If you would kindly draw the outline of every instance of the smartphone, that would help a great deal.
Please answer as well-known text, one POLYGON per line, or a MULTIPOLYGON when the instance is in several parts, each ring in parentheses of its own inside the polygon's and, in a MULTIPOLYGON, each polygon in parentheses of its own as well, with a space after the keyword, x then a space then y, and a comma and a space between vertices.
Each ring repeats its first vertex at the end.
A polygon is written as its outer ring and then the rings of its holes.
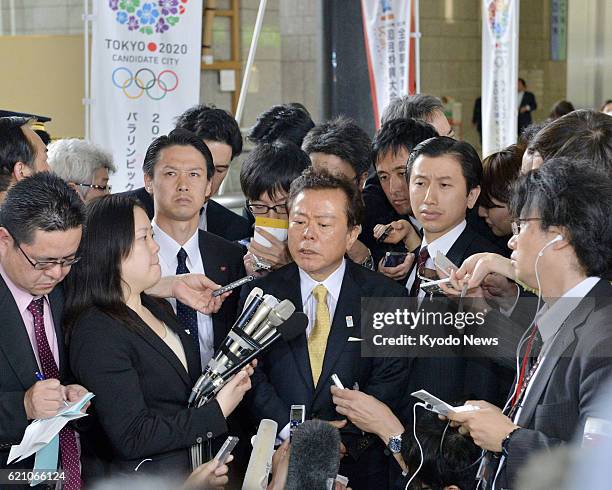
POLYGON ((376 240, 378 244, 379 243, 383 243, 384 241, 389 235, 393 229, 392 225, 388 225, 384 230, 381 236, 376 240))
POLYGON ((233 436, 229 436, 224 443, 215 456, 215 458, 223 464, 224 464, 231 453, 237 444, 240 438, 233 436))
POLYGON ((390 251, 392 252, 386 252, 384 259, 383 266, 386 267, 395 267, 403 263, 407 256, 407 252, 396 252, 390 251))
POLYGON ((305 405, 291 405, 290 412, 290 422, 289 420, 290 428, 290 441, 294 431, 296 427, 297 427, 305 421, 305 405))
POLYGON ((233 282, 214 291, 213 290, 212 296, 215 297, 222 295, 226 292, 241 286, 242 285, 255 279, 255 275, 249 275, 233 282))
POLYGON ((331 380, 333 384, 337 387, 341 389, 344 389, 344 387, 338 376, 335 373, 331 375, 331 380))
POLYGON ((439 280, 424 282, 426 281, 421 281, 420 288, 422 290, 427 294, 436 294, 444 292, 440 289, 440 284, 450 284, 450 278, 447 278, 439 280))
POLYGON ((468 405, 459 406, 455 407, 432 395, 425 390, 419 390, 410 394, 422 401, 427 405, 427 409, 444 416, 448 416, 449 413, 454 412, 454 413, 478 410, 480 407, 468 405))
POLYGON ((458 267, 443 254, 442 252, 438 251, 434 260, 434 264, 438 270, 436 271, 440 274, 440 270, 443 271, 446 277, 449 277, 449 269, 458 270, 458 267))

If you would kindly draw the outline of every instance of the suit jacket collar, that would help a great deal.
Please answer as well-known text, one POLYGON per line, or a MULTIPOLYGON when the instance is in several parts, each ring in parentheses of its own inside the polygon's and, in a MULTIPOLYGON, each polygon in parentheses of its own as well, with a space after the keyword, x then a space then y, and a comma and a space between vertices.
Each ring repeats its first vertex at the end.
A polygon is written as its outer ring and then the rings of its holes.
POLYGON ((539 369, 527 396, 524 401, 520 416, 516 423, 521 426, 529 427, 541 397, 548 385, 552 372, 557 365, 560 358, 576 339, 576 329, 581 326, 597 306, 599 297, 611 297, 612 288, 606 281, 600 280, 591 290, 564 322, 545 357, 539 369))
POLYGON ((143 306, 147 307, 153 315, 165 323, 167 327, 173 331, 179 336, 184 350, 189 373, 169 346, 137 315, 130 310, 130 316, 142 327, 136 332, 163 357, 164 357, 175 370, 186 385, 192 387, 200 372, 200 367, 199 355, 195 348, 192 341, 178 323, 173 315, 153 299, 142 294, 142 300, 143 306))
POLYGON ((467 225, 466 227, 453 244, 446 255, 449 260, 459 267, 460 267, 466 257, 468 249, 477 236, 467 225))
MULTIPOLYGON (((215 243, 210 233, 199 229, 199 247, 206 276, 219 285, 225 285, 229 283, 229 267, 224 258, 223 250, 219 250, 215 243)), ((225 337, 225 327, 224 320, 220 312, 212 314, 214 338, 214 350, 216 351, 225 337)))
MULTIPOLYGON (((35 372, 39 371, 39 367, 28 335, 23 320, 12 295, 3 278, 0 276, 0 310, 1 314, 0 337, 0 348, 3 352, 24 389, 25 390, 29 389, 36 381, 35 372)), ((58 343, 61 343, 62 336, 58 336, 58 343)))
MULTIPOLYGON (((328 339, 320 380, 315 388, 310 365, 306 333, 289 342, 289 346, 293 354, 301 376, 310 392, 314 392, 314 399, 318 396, 324 386, 327 386, 326 380, 331 376, 335 365, 343 351, 353 330, 346 326, 346 317, 354 314, 354 304, 360 304, 360 287, 354 277, 354 268, 359 266, 347 259, 341 290, 328 339)), ((299 272, 296 264, 290 264, 281 272, 282 278, 287 285, 288 299, 292 301, 296 307, 296 311, 304 311, 301 297, 299 272)))

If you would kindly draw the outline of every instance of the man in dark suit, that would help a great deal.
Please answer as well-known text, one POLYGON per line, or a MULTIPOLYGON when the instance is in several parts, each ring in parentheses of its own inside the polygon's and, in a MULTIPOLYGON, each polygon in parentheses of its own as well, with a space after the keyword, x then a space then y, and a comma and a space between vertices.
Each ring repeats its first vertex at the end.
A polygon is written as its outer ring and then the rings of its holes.
POLYGON ((531 113, 537 109, 537 105, 535 95, 531 92, 527 91, 526 81, 520 77, 518 80, 518 100, 519 104, 518 109, 518 135, 520 136, 523 130, 532 123, 532 117, 531 113))
MULTIPOLYGON (((482 166, 479 156, 470 144, 447 137, 436 137, 428 140, 416 146, 410 155, 407 166, 411 207, 415 217, 423 226, 423 241, 417 253, 416 263, 409 275, 406 286, 412 296, 417 297, 420 310, 457 312, 457 304, 439 295, 433 300, 421 289, 422 277, 435 274, 436 269, 435 260, 438 253, 443 254, 456 265, 460 265, 467 257, 480 252, 501 252, 498 248, 473 231, 466 223, 466 212, 474 207, 479 196, 482 166)), ((415 359, 411 368, 407 394, 422 388, 448 402, 478 393, 479 397, 497 402, 504 397, 511 382, 511 373, 483 358, 465 359, 460 349, 449 350, 433 357, 415 359)), ((409 422, 412 418, 412 406, 415 400, 407 396, 404 417, 409 422)), ((444 336, 449 335, 448 329, 436 324, 436 334, 444 336)), ((426 333, 427 325, 417 326, 419 333, 426 333)), ((451 333, 457 333, 452 326, 451 333)))
MULTIPOLYGON (((295 263, 291 263, 244 288, 243 299, 251 288, 257 286, 280 299, 289 299, 308 316, 309 325, 305 334, 288 343, 279 342, 261 358, 253 380, 253 387, 249 402, 252 412, 257 419, 268 418, 278 421, 281 440, 288 437, 289 408, 293 404, 305 404, 307 417, 335 421, 336 426, 344 427, 331 400, 330 375, 336 373, 344 385, 350 387, 358 385, 360 389, 379 398, 392 407, 396 406, 405 377, 405 363, 397 358, 361 358, 361 297, 405 296, 405 290, 389 279, 345 259, 345 254, 359 235, 363 206, 358 190, 354 184, 325 172, 319 173, 311 169, 292 183, 288 203, 290 210, 289 219, 288 246, 295 263)), ((343 455, 340 472, 350 478, 352 489, 378 488, 387 477, 387 466, 382 444, 371 434, 364 435, 353 426, 342 429, 343 455)))
POLYGON ((553 447, 581 435, 585 423, 589 417, 609 418, 609 410, 596 403, 598 391, 612 375, 612 286, 602 278, 612 267, 612 223, 609 218, 612 209, 609 197, 612 192, 612 182, 585 163, 562 158, 553 158, 540 168, 521 177, 511 203, 512 214, 518 217, 514 223, 514 235, 509 243, 516 277, 530 287, 539 289, 544 305, 523 338, 520 348, 522 358, 516 383, 504 411, 484 401, 467 401, 472 405, 478 405, 480 410, 451 416, 452 423, 459 425, 462 433, 471 434, 477 445, 488 451, 482 488, 513 488, 519 468, 538 450, 553 447))
MULTIPOLYGON (((230 114, 213 106, 199 105, 189 109, 179 116, 176 122, 176 127, 186 129, 194 133, 203 140, 212 155, 214 164, 214 172, 210 179, 210 188, 200 212, 199 223, 199 228, 231 241, 237 241, 251 236, 251 229, 247 220, 211 199, 217 192, 228 172, 231 161, 242 153, 242 137, 238 124, 230 114)), ((150 219, 154 217, 154 202, 146 185, 145 187, 124 193, 138 198, 145 207, 150 219)))
MULTIPOLYGON (((196 136, 187 130, 178 129, 155 140, 147 151, 143 167, 146 187, 151 190, 155 204, 155 215, 153 226, 155 238, 160 248, 160 263, 163 277, 190 272, 205 274, 216 283, 224 285, 244 276, 243 253, 239 245, 198 228, 199 214, 205 196, 209 191, 214 170, 212 155, 207 146, 196 136)), ((202 368, 206 365, 227 334, 235 319, 239 294, 235 291, 224 302, 219 311, 212 315, 205 315, 171 299, 173 306, 185 329, 189 331, 199 348, 202 368)))
MULTIPOLYGON (((81 385, 69 384, 71 377, 69 371, 62 327, 63 296, 57 287, 70 270, 70 266, 79 259, 77 255, 85 216, 82 201, 72 189, 58 177, 47 173, 41 173, 16 183, 9 191, 0 211, 0 341, 0 468, 16 470, 32 469, 34 457, 8 466, 7 459, 11 445, 19 444, 29 423, 35 419, 53 417, 66 401, 76 401, 88 391, 81 385)), ((68 425, 59 435, 59 462, 67 477, 63 487, 69 490, 81 488, 79 463, 80 452, 76 432, 68 425)))

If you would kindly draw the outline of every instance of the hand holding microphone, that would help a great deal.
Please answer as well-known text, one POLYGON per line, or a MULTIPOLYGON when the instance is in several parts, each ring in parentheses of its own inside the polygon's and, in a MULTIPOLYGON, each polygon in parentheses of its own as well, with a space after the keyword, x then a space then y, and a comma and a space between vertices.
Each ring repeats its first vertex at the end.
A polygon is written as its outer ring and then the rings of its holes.
POLYGON ((216 397, 218 403, 225 418, 227 418, 235 409, 242 400, 247 391, 251 388, 251 377, 257 364, 257 360, 253 360, 243 368, 228 381, 219 392, 216 397))

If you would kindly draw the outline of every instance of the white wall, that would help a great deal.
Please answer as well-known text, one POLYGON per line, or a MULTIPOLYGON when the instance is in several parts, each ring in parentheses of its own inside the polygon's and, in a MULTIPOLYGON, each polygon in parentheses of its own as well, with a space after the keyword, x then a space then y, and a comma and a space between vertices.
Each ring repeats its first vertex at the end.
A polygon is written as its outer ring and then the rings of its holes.
POLYGON ((568 29, 567 74, 567 99, 573 102, 576 107, 587 108, 599 108, 605 99, 612 99, 612 0, 569 0, 568 29))

